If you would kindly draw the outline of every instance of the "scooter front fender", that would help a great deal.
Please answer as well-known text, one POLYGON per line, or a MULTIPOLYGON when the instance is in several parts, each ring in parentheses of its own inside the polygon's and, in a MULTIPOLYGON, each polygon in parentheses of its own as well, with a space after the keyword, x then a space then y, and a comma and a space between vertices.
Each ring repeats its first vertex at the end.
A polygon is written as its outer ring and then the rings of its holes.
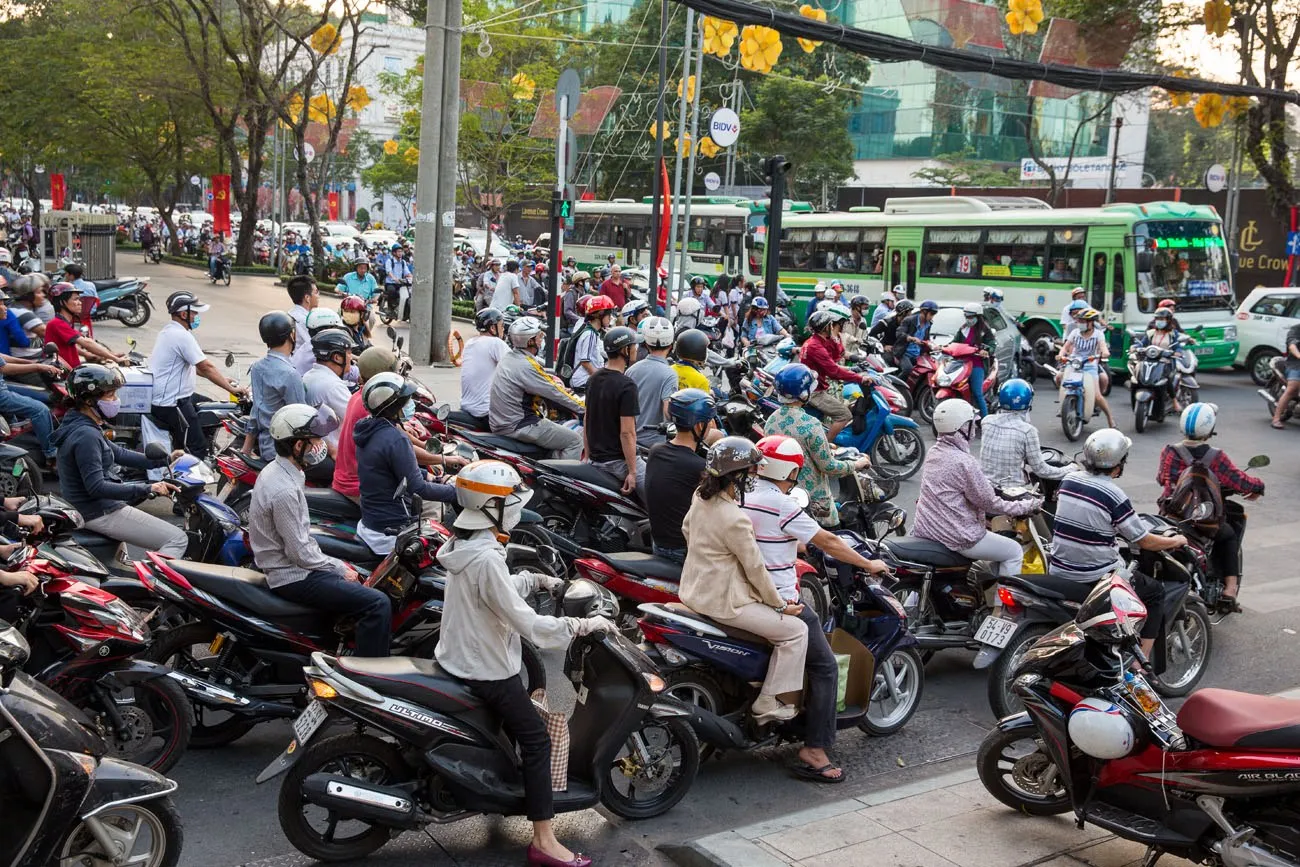
POLYGON ((1134 399, 1137 402, 1149 402, 1154 399, 1154 395, 1152 391, 1144 389, 1135 392, 1134 399))
POLYGON ((954 388, 948 387, 935 389, 935 400, 936 404, 946 399, 957 398, 961 396, 954 388))
POLYGON ((167 677, 171 670, 168 666, 153 662, 135 659, 127 660, 122 666, 105 673, 98 682, 114 692, 130 685, 167 677))
POLYGON ((179 786, 173 781, 153 770, 139 765, 109 757, 99 759, 92 776, 90 787, 81 806, 81 818, 85 819, 116 806, 150 800, 165 796, 176 790, 179 786))
POLYGON ((908 417, 895 414, 890 414, 884 420, 883 425, 885 432, 891 433, 897 428, 905 428, 918 431, 919 427, 916 421, 908 417))

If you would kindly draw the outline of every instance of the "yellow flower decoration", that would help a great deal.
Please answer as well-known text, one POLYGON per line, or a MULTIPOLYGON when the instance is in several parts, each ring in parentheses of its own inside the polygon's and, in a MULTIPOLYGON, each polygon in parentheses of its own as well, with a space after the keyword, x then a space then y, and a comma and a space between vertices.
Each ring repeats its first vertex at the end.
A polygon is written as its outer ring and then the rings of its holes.
POLYGON ((1040 22, 1045 18, 1040 0, 1010 0, 1009 9, 1005 17, 1010 32, 1014 35, 1037 33, 1040 22))
POLYGON ((683 82, 686 86, 686 101, 693 102, 695 98, 696 82, 696 75, 690 75, 684 82, 679 80, 677 88, 677 94, 680 99, 683 93, 683 82))
POLYGON ((356 85, 349 87, 344 104, 348 109, 354 112, 358 113, 365 109, 372 101, 368 94, 368 92, 364 86, 356 85))
POLYGON ((406 164, 411 165, 417 165, 419 160, 420 152, 418 148, 411 146, 403 153, 403 159, 406 164))
POLYGON ((1214 36, 1223 36, 1230 27, 1232 18, 1232 8, 1227 0, 1206 0, 1203 13, 1203 20, 1206 31, 1214 36))
POLYGON ((326 95, 322 94, 311 98, 308 105, 308 118, 313 122, 327 124, 333 120, 337 112, 337 105, 326 95))
POLYGON ((740 63, 743 68, 754 72, 767 73, 773 69, 783 49, 779 31, 761 25, 748 25, 742 30, 740 48, 740 63))
MULTIPOLYGON (((1189 92, 1167 89, 1166 91, 1169 97, 1171 105, 1176 108, 1182 108, 1191 103, 1192 96, 1189 92)), ((1188 78, 1187 72, 1177 70, 1172 73, 1173 76, 1181 78, 1188 78)))
POLYGON ((536 84, 535 80, 523 72, 519 72, 511 78, 512 92, 513 99, 520 101, 531 101, 535 95, 536 84))
POLYGON ((711 158, 717 155, 722 149, 708 135, 700 140, 698 147, 700 154, 707 158, 711 158))
POLYGON ((731 21, 707 16, 702 19, 702 41, 704 53, 723 58, 728 57, 739 32, 736 24, 731 21))
POLYGON ((337 28, 333 24, 326 23, 312 34, 310 42, 312 48, 319 54, 331 55, 337 52, 341 42, 337 28))
POLYGON ((682 157, 689 157, 692 147, 692 141, 691 136, 687 133, 683 133, 678 142, 679 150, 682 157))
POLYGON ((1219 126, 1224 120, 1227 109, 1227 104, 1219 94, 1207 93, 1199 97, 1193 109, 1195 118, 1202 127, 1211 128, 1219 126))
POLYGON ((395 140, 385 140, 383 144, 383 151, 386 155, 391 156, 398 154, 399 146, 395 140))
POLYGON ((1249 111, 1252 106, 1252 102, 1249 97, 1241 96, 1227 98, 1226 105, 1226 110, 1228 115, 1235 120, 1241 118, 1249 111))
MULTIPOLYGON (((818 21, 823 23, 827 21, 827 14, 825 10, 820 8, 815 8, 808 4, 804 4, 799 9, 799 14, 807 19, 818 21)), ((803 50, 807 53, 812 53, 822 42, 807 39, 800 37, 797 41, 803 50)))
POLYGON ((651 138, 657 138, 667 139, 671 134, 671 125, 666 121, 663 123, 662 130, 659 129, 657 122, 652 121, 649 127, 648 132, 651 138))

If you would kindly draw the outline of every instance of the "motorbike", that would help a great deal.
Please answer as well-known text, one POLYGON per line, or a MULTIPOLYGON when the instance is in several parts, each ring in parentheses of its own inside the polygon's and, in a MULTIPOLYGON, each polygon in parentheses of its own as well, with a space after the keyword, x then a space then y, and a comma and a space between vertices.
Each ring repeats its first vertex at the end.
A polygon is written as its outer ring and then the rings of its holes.
MULTIPOLYGON (((971 389, 971 373, 981 351, 980 347, 959 343, 951 343, 943 348, 942 354, 947 357, 941 369, 937 369, 932 373, 930 385, 936 403, 952 398, 958 398, 974 405, 971 389)), ((984 399, 991 412, 996 412, 998 405, 997 393, 1000 375, 1000 367, 995 357, 986 360, 988 367, 983 385, 984 399)))
MULTIPOLYGON (((1278 356, 1271 359, 1269 363, 1269 378, 1265 387, 1256 391, 1265 400, 1271 417, 1276 411, 1278 403, 1282 398, 1286 388, 1286 371, 1287 359, 1283 356, 1278 356)), ((1295 417, 1298 400, 1293 399, 1283 410, 1281 414, 1282 421, 1288 421, 1295 417)))
POLYGON ((161 243, 156 242, 144 250, 144 258, 147 263, 155 264, 159 264, 162 260, 164 253, 161 243))
POLYGON ((130 277, 110 280, 96 280, 95 285, 98 296, 98 302, 91 316, 92 321, 100 321, 115 319, 130 327, 141 327, 149 320, 152 309, 152 301, 147 291, 149 281, 130 277))
POLYGON ((922 342, 920 352, 907 375, 904 379, 912 396, 912 404, 922 422, 930 425, 937 402, 932 383, 934 373, 939 370, 942 350, 952 339, 944 336, 936 338, 922 342))
MULTIPOLYGON (((877 475, 899 480, 911 478, 923 465, 926 449, 916 422, 910 418, 893 413, 874 382, 865 381, 861 384, 849 383, 842 386, 842 396, 851 407, 852 421, 837 434, 833 444, 841 447, 852 448, 871 457, 874 470, 877 475)), ((820 414, 806 406, 804 410, 815 416, 820 414)))
POLYGON ((399 283, 388 283, 383 286, 376 312, 383 323, 387 325, 396 320, 409 318, 409 305, 411 290, 411 280, 408 276, 399 283))
POLYGON ((230 258, 224 255, 217 258, 215 274, 210 270, 208 276, 210 282, 214 285, 221 283, 226 286, 230 285, 232 277, 232 270, 230 258))
MULTIPOLYGON (((330 656, 317 651, 303 670, 314 700, 294 722, 294 736, 285 751, 256 778, 259 784, 287 771, 278 798, 280 824, 291 844, 306 855, 324 861, 354 860, 381 848, 401 831, 454 822, 478 813, 517 815, 526 811, 516 747, 502 733, 501 723, 468 688, 433 661, 398 657, 379 659, 330 656), (321 739, 315 736, 330 718, 348 722, 353 731, 321 739), (334 835, 339 818, 358 831, 342 839, 334 835)), ((682 799, 695 779, 700 764, 699 743, 687 720, 692 709, 664 694, 666 685, 649 657, 617 632, 575 637, 566 654, 563 671, 581 697, 567 723, 570 744, 567 785, 555 794, 555 812, 566 813, 601 805, 624 819, 646 819, 664 814, 682 799)), ((581 616, 591 605, 587 581, 568 584, 560 603, 566 615, 581 616)))
POLYGON ((1300 722, 1300 702, 1219 689, 1202 689, 1188 697, 1176 714, 1165 705, 1142 674, 1130 670, 1130 659, 1143 660, 1136 632, 1146 610, 1121 573, 1099 581, 1073 619, 1039 640, 1015 671, 1015 689, 1027 711, 1004 719, 984 737, 977 758, 979 778, 990 794, 1013 809, 1032 815, 1073 814, 1081 828, 1085 823, 1149 847, 1144 863, 1153 864, 1163 854, 1226 867, 1293 867, 1300 862, 1300 815, 1295 797, 1300 791, 1300 760, 1293 735, 1300 722), (1074 724, 1077 714, 1095 717, 1100 712, 1121 718, 1114 744, 1102 740, 1079 743, 1088 730, 1074 724))
POLYGON ((32 431, 30 421, 16 422, 12 427, 3 416, 0 416, 0 498, 20 496, 29 497, 39 494, 43 488, 43 480, 40 466, 30 453, 29 449, 8 440, 15 437, 24 436, 32 431))
MULTIPOLYGON (((1061 375, 1060 399, 1061 407, 1060 414, 1062 430, 1069 441, 1075 442, 1082 436, 1083 426, 1095 415, 1096 407, 1095 402, 1098 384, 1097 375, 1084 370, 1088 364, 1096 363, 1098 359, 1094 356, 1086 359, 1075 358, 1068 361, 1061 375)), ((1057 369, 1048 367, 1053 376, 1057 375, 1057 369)))
POLYGON ((178 785, 159 773, 115 756, 92 722, 71 703, 21 671, 31 649, 19 630, 0 620, 0 801, 5 819, 5 833, 0 836, 0 862, 21 867, 39 867, 54 863, 84 864, 135 863, 172 867, 180 861, 182 841, 181 820, 169 796, 178 785))
POLYGON ((1196 366, 1195 355, 1183 350, 1193 342, 1189 337, 1178 337, 1169 348, 1150 345, 1143 347, 1135 346, 1130 350, 1128 362, 1130 397, 1136 432, 1144 433, 1149 421, 1162 422, 1167 415, 1171 398, 1175 396, 1183 407, 1196 402, 1199 389, 1194 373, 1196 366))

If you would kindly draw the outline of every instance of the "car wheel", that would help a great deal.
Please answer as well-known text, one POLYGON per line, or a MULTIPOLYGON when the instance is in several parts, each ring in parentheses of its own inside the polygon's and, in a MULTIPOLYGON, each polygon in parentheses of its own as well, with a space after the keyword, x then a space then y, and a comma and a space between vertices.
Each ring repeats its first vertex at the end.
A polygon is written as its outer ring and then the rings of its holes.
POLYGON ((1246 366, 1255 385, 1262 387, 1266 387, 1272 379, 1272 360, 1280 354, 1274 349, 1267 347, 1261 347, 1252 351, 1248 358, 1246 366))

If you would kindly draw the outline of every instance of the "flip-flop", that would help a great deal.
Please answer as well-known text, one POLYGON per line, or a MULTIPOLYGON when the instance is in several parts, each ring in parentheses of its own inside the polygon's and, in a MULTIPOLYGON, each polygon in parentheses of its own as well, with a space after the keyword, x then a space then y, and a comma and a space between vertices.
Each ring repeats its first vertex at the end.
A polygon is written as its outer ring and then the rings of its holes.
POLYGON ((1281 422, 1276 421, 1272 421, 1271 426, 1275 429, 1285 429, 1285 424, 1281 422))
POLYGON ((843 782, 846 776, 841 767, 831 762, 817 769, 805 762, 800 762, 791 768, 795 776, 805 780, 829 784, 837 784, 843 782), (830 770, 840 770, 841 774, 837 777, 825 777, 825 772, 830 770))

